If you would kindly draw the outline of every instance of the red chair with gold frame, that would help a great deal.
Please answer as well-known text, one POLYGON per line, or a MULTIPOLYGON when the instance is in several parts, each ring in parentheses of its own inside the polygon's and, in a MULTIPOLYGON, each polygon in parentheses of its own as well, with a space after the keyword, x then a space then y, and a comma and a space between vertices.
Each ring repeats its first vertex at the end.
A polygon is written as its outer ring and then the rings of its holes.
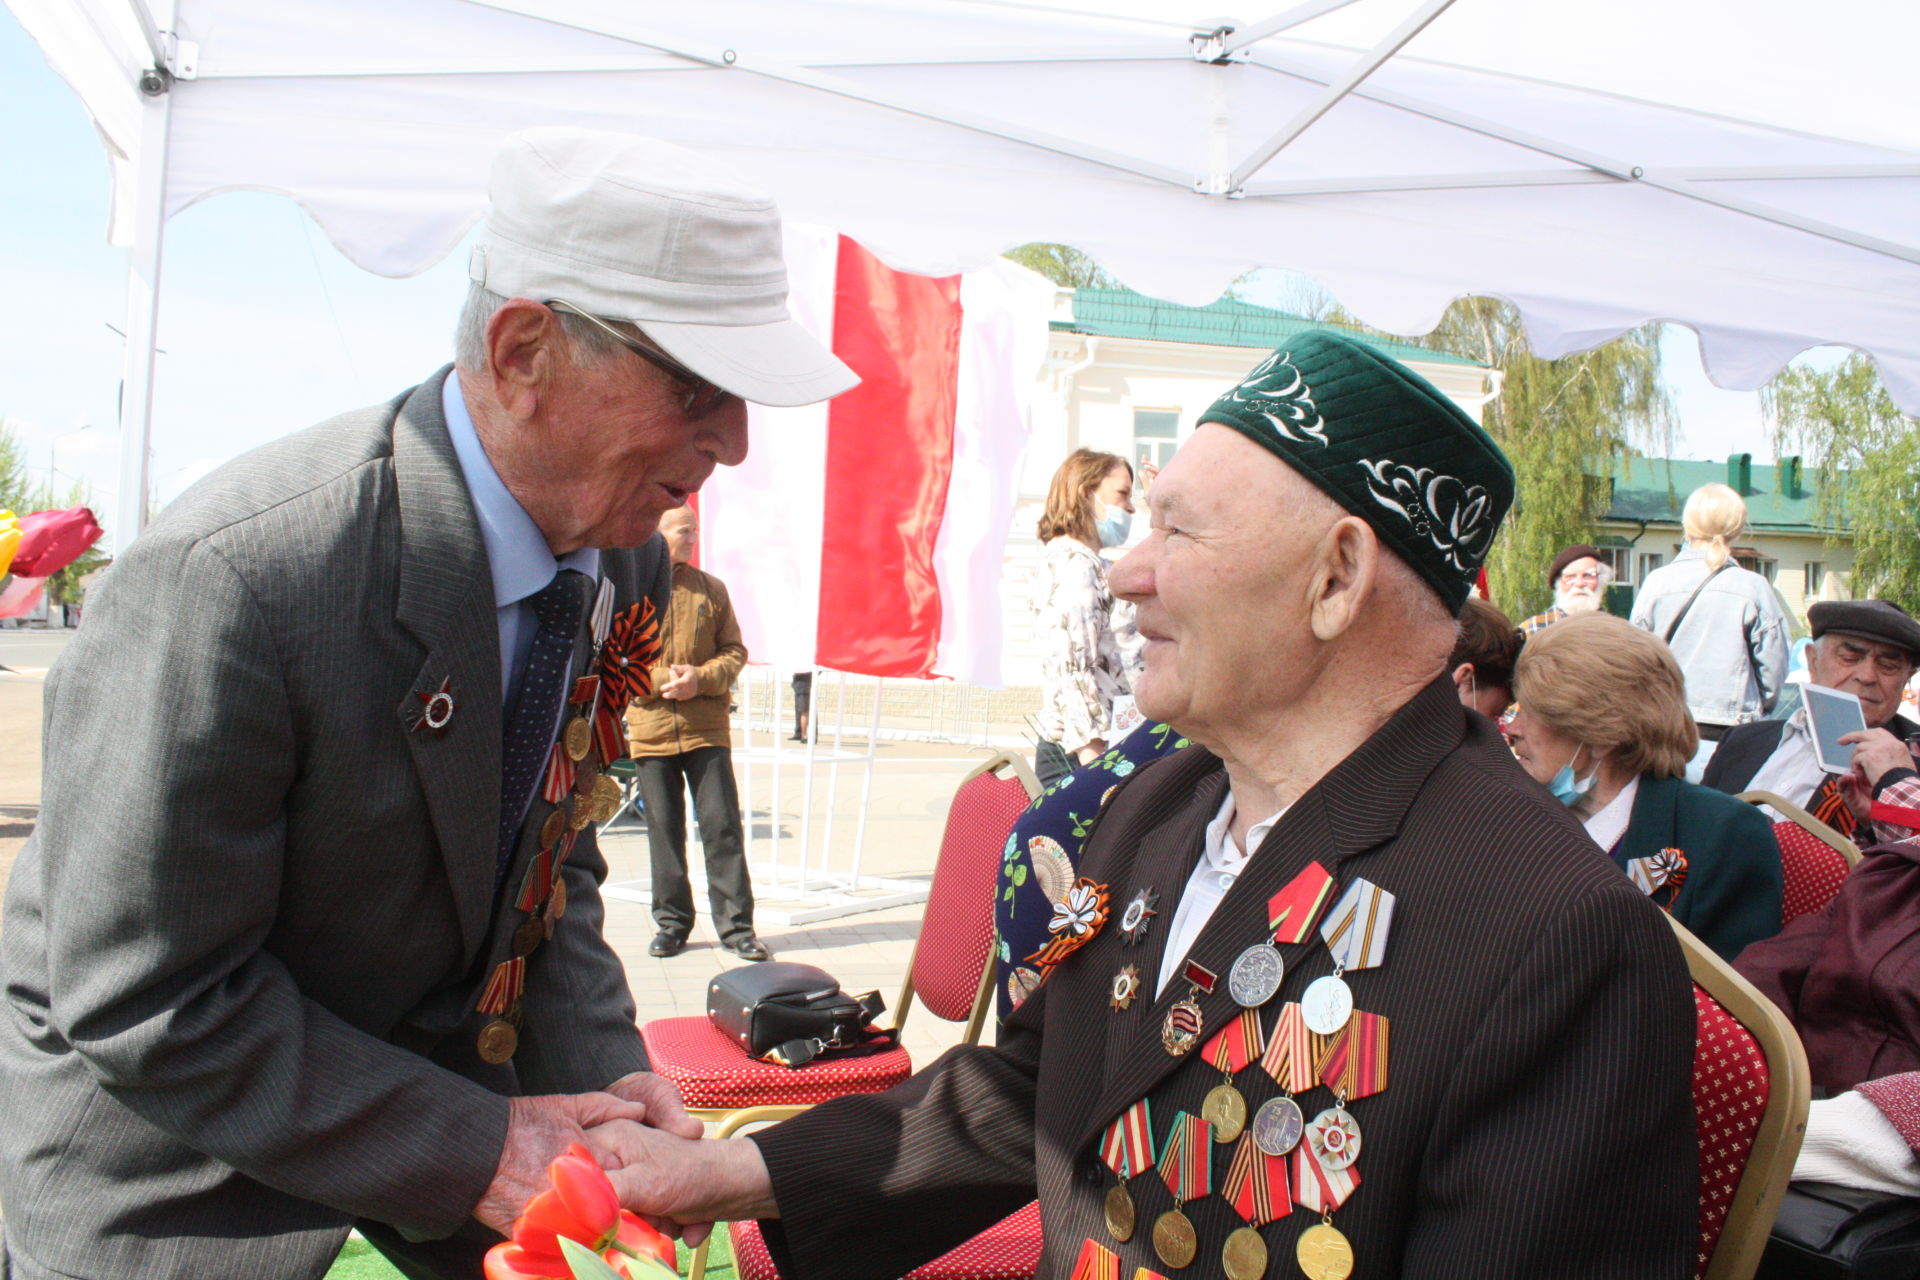
POLYGON ((1692 976, 1696 1016, 1696 1043, 1693 1090, 1700 1155, 1700 1209, 1696 1280, 1750 1280, 1760 1262, 1805 1132, 1810 1095, 1810 1075, 1803 1046, 1785 1015, 1683 926, 1673 921, 1692 976))
POLYGON ((1736 798, 1772 809, 1782 817, 1774 823, 1774 833, 1781 852, 1783 875, 1783 926, 1800 916, 1821 910, 1837 893, 1847 873, 1860 859, 1859 848, 1849 839, 1777 794, 1756 790, 1742 793, 1736 798))

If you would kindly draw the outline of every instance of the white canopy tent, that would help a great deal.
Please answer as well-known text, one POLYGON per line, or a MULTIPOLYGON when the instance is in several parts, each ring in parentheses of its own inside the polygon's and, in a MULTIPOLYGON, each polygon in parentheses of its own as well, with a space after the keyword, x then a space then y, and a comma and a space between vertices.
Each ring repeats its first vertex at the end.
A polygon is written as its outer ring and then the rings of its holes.
POLYGON ((1887 0, 1810 10, 1781 0, 1616 0, 1603 8, 1510 0, 1311 0, 1249 22, 1205 18, 1193 0, 711 0, 676 6, 607 0, 7 0, 96 120, 115 164, 113 239, 133 246, 119 528, 139 527, 162 231, 165 216, 226 188, 285 192, 359 265, 390 276, 418 272, 446 254, 482 210, 488 157, 501 134, 534 123, 571 122, 654 134, 723 156, 775 192, 789 216, 845 231, 900 269, 941 274, 974 267, 1011 245, 1040 238, 1079 245, 1136 288, 1181 302, 1206 302, 1246 267, 1283 266, 1313 274, 1365 322, 1402 333, 1425 332, 1456 295, 1497 294, 1518 306, 1541 355, 1564 355, 1656 318, 1691 325, 1716 383, 1754 389, 1807 346, 1839 342, 1870 352, 1899 403, 1920 412, 1920 83, 1908 61, 1920 41, 1920 5, 1887 0))

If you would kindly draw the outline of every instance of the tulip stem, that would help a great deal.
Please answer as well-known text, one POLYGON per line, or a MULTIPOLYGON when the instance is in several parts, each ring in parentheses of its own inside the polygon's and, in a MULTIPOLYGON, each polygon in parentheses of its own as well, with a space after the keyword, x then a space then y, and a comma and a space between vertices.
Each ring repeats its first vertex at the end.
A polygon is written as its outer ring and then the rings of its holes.
POLYGON ((610 1242, 610 1247, 616 1249, 630 1257, 638 1259, 643 1256, 641 1252, 617 1239, 610 1242))

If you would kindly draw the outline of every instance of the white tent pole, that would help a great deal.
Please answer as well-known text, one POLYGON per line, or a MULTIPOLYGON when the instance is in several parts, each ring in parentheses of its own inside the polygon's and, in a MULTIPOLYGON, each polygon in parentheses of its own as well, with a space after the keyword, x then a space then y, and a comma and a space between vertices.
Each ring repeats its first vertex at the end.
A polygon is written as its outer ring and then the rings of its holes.
MULTIPOLYGON (((115 556, 124 553, 146 521, 150 480, 149 453, 163 241, 171 95, 160 72, 150 72, 140 102, 141 120, 133 226, 133 241, 127 276, 125 339, 120 407, 120 462, 113 531, 115 556), (161 88, 156 94, 144 93, 147 82, 161 88)), ((144 7, 135 0, 134 7, 144 16, 144 7)))
POLYGON ((851 885, 857 888, 861 870, 874 770, 884 678, 874 676, 868 740, 868 746, 851 870, 851 885))
POLYGON ((743 792, 743 854, 748 866, 752 865, 754 850, 753 807, 753 763, 751 759, 754 723, 752 690, 755 673, 751 667, 744 667, 740 682, 742 718, 742 737, 740 757, 744 779, 743 792))
POLYGON ((770 853, 771 880, 777 884, 780 878, 780 856, 782 812, 782 736, 780 732, 781 717, 781 683, 776 672, 772 687, 771 760, 770 853))
POLYGON ((806 891, 811 848, 817 743, 817 706, 813 706, 808 717, 808 731, 803 745, 804 757, 804 788, 801 819, 802 828, 797 881, 802 892, 806 891))
MULTIPOLYGON (((824 874, 831 871, 832 842, 840 753, 842 749, 845 711, 845 672, 839 670, 836 674, 837 699, 831 761, 829 767, 825 813, 822 868, 824 874)), ((810 722, 810 732, 817 733, 810 722)))
POLYGON ((1237 188, 1334 106, 1450 6, 1454 0, 1428 0, 1326 89, 1318 100, 1306 107, 1285 126, 1257 148, 1230 176, 1227 192, 1237 188))
POLYGON ((1302 4, 1262 22, 1232 30, 1230 36, 1223 41, 1215 57, 1223 58, 1261 40, 1352 4, 1356 0, 1309 0, 1302 4))

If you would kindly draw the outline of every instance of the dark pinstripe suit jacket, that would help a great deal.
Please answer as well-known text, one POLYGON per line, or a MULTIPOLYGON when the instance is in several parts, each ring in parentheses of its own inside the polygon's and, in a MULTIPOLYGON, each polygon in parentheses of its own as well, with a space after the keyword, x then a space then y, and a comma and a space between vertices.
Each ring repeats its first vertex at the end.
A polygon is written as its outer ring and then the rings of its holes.
MULTIPOLYGON (((1489 721, 1464 711, 1444 679, 1435 682, 1295 804, 1268 835, 1195 944, 1191 957, 1224 976, 1238 952, 1264 935, 1267 900, 1315 858, 1345 881, 1361 875, 1398 895, 1385 966, 1348 975, 1358 1007, 1391 1019, 1390 1087, 1350 1105, 1363 1134, 1362 1183, 1333 1221, 1354 1243, 1358 1278, 1680 1280, 1691 1273, 1697 1202, 1695 1141, 1690 1096, 1693 1020, 1688 973, 1667 924, 1547 793, 1523 775, 1489 721)), ((1124 948, 1115 922, 1061 966, 1010 1022, 998 1048, 957 1049, 889 1094, 840 1099, 757 1135, 785 1219, 768 1227, 788 1280, 891 1280, 1039 1194, 1047 1239, 1041 1276, 1064 1277, 1087 1236, 1120 1252, 1124 1278, 1138 1265, 1165 1272, 1150 1249, 1151 1223, 1172 1201, 1152 1172, 1131 1182, 1142 1229, 1120 1246, 1103 1229, 1102 1198, 1114 1180, 1095 1152, 1102 1128, 1138 1097, 1149 1095, 1160 1141, 1178 1110, 1195 1112, 1221 1075, 1194 1055, 1174 1060, 1160 1046, 1161 1021, 1186 984, 1110 1012, 1109 981, 1130 960, 1151 984, 1172 913, 1227 786, 1218 759, 1197 748, 1152 765, 1114 795, 1090 841, 1081 872, 1111 886, 1116 911, 1139 885, 1162 892, 1163 915, 1142 947, 1124 948)), ((1223 1242, 1240 1221, 1219 1196, 1188 1206, 1201 1243, 1192 1275, 1218 1275, 1223 1242)), ((1272 1276, 1294 1275, 1293 1242, 1318 1217, 1298 1209, 1264 1229, 1272 1276)), ((1272 1009, 1333 967, 1317 935, 1312 944, 1283 948, 1290 972, 1272 1009)), ((1223 982, 1201 1002, 1209 1034, 1237 1013, 1223 982)), ((1237 1077, 1252 1106, 1278 1091, 1257 1065, 1237 1077)), ((1309 1117, 1332 1101, 1323 1085, 1300 1097, 1309 1117)), ((1223 1182, 1230 1147, 1215 1147, 1215 1186, 1223 1182)))
MULTIPOLYGON (((524 916, 493 903, 502 742, 497 631, 489 565, 439 405, 444 372, 386 405, 347 415, 238 458, 174 503, 113 567, 46 687, 46 762, 41 820, 12 873, 1 940, 6 1000, 0 1007, 0 1192, 10 1244, 42 1267, 78 1276, 320 1276, 356 1215, 442 1236, 465 1222, 499 1159, 510 1093, 595 1089, 644 1064, 622 967, 600 935, 602 862, 589 828, 566 870, 571 905, 554 938, 530 958, 522 1050, 505 1069, 478 1062, 469 1021, 479 984, 524 916), (457 711, 443 736, 408 728, 441 679, 450 679, 457 711)), ((664 608, 668 561, 658 541, 602 558, 623 605, 651 591, 664 608)), ((536 797, 509 881, 516 886, 547 806, 536 797)))

